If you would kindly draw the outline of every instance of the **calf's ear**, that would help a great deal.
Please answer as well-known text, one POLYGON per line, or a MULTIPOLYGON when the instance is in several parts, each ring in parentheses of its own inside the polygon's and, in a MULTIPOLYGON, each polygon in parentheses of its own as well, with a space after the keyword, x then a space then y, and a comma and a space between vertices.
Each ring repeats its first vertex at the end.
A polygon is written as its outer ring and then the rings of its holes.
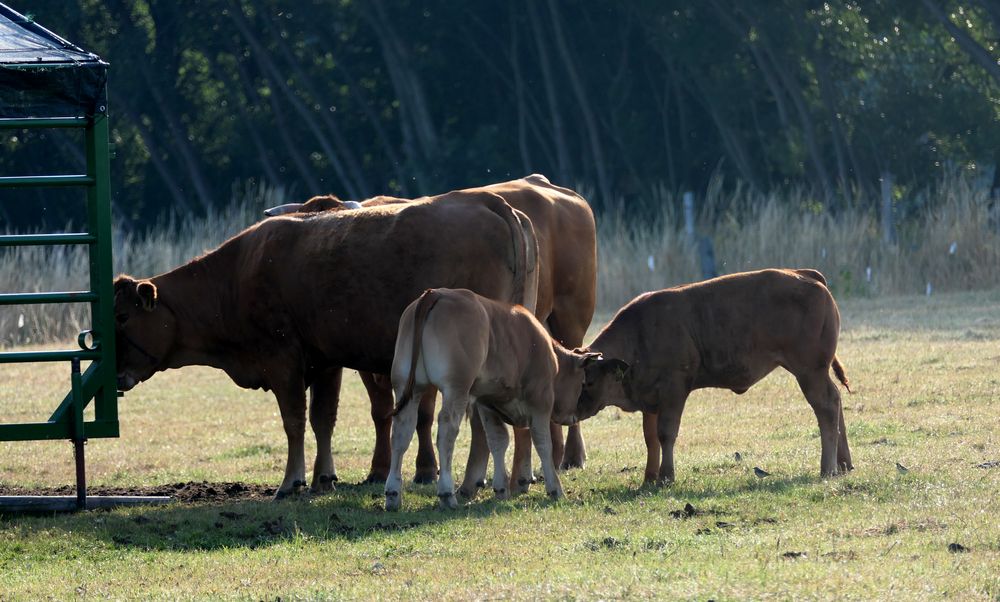
POLYGON ((578 367, 585 368, 596 363, 603 359, 603 355, 599 352, 593 352, 583 348, 578 348, 573 351, 574 355, 575 355, 578 367))
POLYGON ((612 376, 619 382, 625 383, 630 378, 631 372, 631 366, 625 361, 615 358, 601 359, 594 363, 588 371, 592 370, 600 375, 608 374, 612 376))
POLYGON ((158 294, 156 286, 149 280, 139 281, 136 287, 136 292, 139 298, 141 306, 145 311, 151 311, 156 307, 158 294))

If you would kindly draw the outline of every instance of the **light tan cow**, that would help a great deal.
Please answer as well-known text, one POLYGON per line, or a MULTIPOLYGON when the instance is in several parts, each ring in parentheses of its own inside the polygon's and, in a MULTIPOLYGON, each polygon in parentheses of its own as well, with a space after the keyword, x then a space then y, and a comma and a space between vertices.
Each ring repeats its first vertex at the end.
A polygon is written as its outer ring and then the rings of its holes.
POLYGON ((509 441, 505 423, 528 428, 540 459, 549 496, 557 499, 564 496, 551 452, 550 422, 571 425, 583 382, 585 365, 599 359, 600 354, 569 351, 551 338, 540 322, 525 308, 491 300, 464 289, 429 289, 406 308, 400 320, 391 375, 397 402, 392 425, 390 472, 385 486, 386 510, 399 509, 402 499, 401 460, 413 436, 417 420, 417 402, 427 387, 440 389, 443 400, 438 419, 437 443, 440 465, 438 492, 442 508, 457 508, 452 468, 453 450, 459 427, 472 402, 478 407, 494 462, 493 488, 499 500, 507 497, 510 489, 504 458, 509 441))

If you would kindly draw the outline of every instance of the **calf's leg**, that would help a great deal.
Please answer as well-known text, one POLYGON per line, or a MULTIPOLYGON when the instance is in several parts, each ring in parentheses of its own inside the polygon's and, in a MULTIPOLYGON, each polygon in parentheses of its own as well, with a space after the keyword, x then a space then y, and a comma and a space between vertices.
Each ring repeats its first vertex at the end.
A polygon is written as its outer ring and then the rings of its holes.
POLYGON ((516 496, 527 492, 531 484, 535 482, 531 464, 531 449, 532 441, 530 429, 514 427, 514 455, 512 461, 512 468, 510 481, 511 489, 516 496))
POLYGON ((402 478, 401 471, 402 459, 411 441, 418 422, 418 405, 415 399, 411 400, 392 420, 390 469, 385 484, 385 510, 390 511, 398 510, 402 503, 402 478))
POLYGON ((491 408, 480 406, 479 410, 485 432, 494 463, 493 487, 495 496, 498 500, 504 500, 509 498, 510 493, 508 485, 508 478, 505 468, 505 456, 509 443, 509 436, 506 426, 497 414, 491 408))
POLYGON ((551 422, 551 417, 548 413, 532 415, 530 427, 531 436, 540 459, 547 492, 552 499, 561 499, 564 495, 551 453, 551 432, 549 426, 551 422))
MULTIPOLYGON (((578 290, 578 294, 564 295, 558 296, 554 301, 552 312, 546 322, 553 337, 566 347, 572 349, 582 345, 593 315, 595 304, 593 290, 581 295, 578 290)), ((561 469, 583 468, 586 460, 586 450, 580 423, 568 427, 564 447, 561 426, 553 425, 552 433, 553 449, 559 454, 554 460, 561 469)))
POLYGON ((334 484, 337 480, 332 452, 331 441, 337 417, 342 374, 342 368, 336 368, 321 372, 310 388, 309 421, 317 442, 317 448, 311 487, 312 493, 324 493, 334 490, 334 484))
POLYGON ((468 392, 470 388, 466 387, 459 391, 453 390, 444 390, 441 410, 438 416, 438 423, 437 444, 440 463, 440 473, 438 481, 438 494, 441 507, 445 509, 454 509, 459 506, 455 494, 452 467, 454 446, 462 419, 470 402, 468 392))
POLYGON ((840 395, 827 370, 823 369, 795 375, 800 387, 810 405, 813 409, 818 421, 821 440, 821 477, 837 475, 838 470, 838 441, 841 437, 840 429, 841 419, 840 395))
POLYGON ((657 436, 661 450, 661 458, 657 481, 661 484, 669 484, 675 480, 674 456, 674 447, 679 430, 681 418, 689 391, 678 383, 683 382, 683 377, 679 375, 671 380, 673 381, 660 404, 657 419, 657 436))
POLYGON ((481 488, 485 487, 485 477, 489 456, 489 452, 486 435, 479 411, 479 404, 472 404, 472 410, 469 417, 471 432, 470 450, 463 481, 458 494, 467 499, 473 499, 481 488))
POLYGON ((643 412, 643 435, 647 451, 647 458, 646 467, 644 473, 644 484, 652 484, 656 482, 659 472, 661 448, 658 435, 658 415, 655 413, 643 412))
POLYGON ((437 393, 436 388, 428 387, 421 398, 418 411, 416 428, 418 437, 418 451, 416 459, 416 471, 413 479, 415 483, 425 484, 434 482, 437 477, 437 463, 433 448, 432 429, 437 393))
POLYGON ((848 442, 847 433, 843 410, 843 403, 841 399, 839 417, 839 425, 840 437, 837 449, 838 466, 843 473, 854 469, 848 442))

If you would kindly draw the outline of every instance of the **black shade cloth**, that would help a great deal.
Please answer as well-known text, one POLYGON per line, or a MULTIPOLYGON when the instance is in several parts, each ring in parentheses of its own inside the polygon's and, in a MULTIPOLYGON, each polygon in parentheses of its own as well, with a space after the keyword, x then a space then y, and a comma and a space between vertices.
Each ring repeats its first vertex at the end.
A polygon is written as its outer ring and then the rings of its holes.
POLYGON ((94 54, 80 49, 5 5, 0 3, 0 118, 90 116, 106 112, 107 102, 106 98, 107 64, 94 54))

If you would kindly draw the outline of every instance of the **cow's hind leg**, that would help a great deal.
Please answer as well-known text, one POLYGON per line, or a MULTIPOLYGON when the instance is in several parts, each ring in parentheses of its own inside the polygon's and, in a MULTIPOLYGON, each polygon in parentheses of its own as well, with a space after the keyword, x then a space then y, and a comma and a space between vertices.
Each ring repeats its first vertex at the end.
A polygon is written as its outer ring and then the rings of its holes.
POLYGON ((336 368, 322 372, 313 383, 310 390, 309 419, 317 444, 311 489, 312 493, 324 493, 334 490, 337 479, 332 452, 332 435, 336 422, 341 384, 342 368, 336 368))
POLYGON ((286 386, 274 389, 275 391, 288 444, 288 452, 284 477, 275 495, 276 500, 284 498, 305 487, 304 435, 306 426, 306 403, 304 386, 299 382, 297 386, 286 386))
POLYGON ((368 393, 371 404, 371 417, 374 424, 376 437, 369 474, 364 483, 377 483, 384 482, 387 477, 391 457, 389 440, 391 428, 394 403, 390 379, 386 376, 365 372, 358 373, 368 393))
MULTIPOLYGON (((401 471, 402 459, 411 441, 418 422, 418 406, 414 399, 404 407, 392 420, 391 446, 391 457, 389 473, 385 485, 385 510, 390 511, 398 510, 402 504, 402 478, 401 471)), ((413 397, 417 397, 416 391, 413 397)))
POLYGON ((494 465, 493 487, 496 498, 500 500, 508 499, 510 494, 508 483, 508 476, 505 469, 505 456, 509 443, 509 436, 506 426, 494 410, 480 405, 479 409, 494 465))
POLYGON ((816 370, 796 375, 800 387, 810 405, 813 409, 818 421, 821 440, 821 476, 832 476, 838 473, 838 442, 840 438, 841 410, 841 402, 839 392, 829 375, 827 370, 816 370))
POLYGON ((470 402, 468 392, 470 387, 463 387, 456 392, 456 389, 442 391, 443 395, 442 407, 438 416, 438 425, 437 442, 440 465, 440 473, 438 481, 438 494, 441 507, 445 509, 454 509, 458 507, 455 491, 452 466, 454 446, 461 423, 470 402))
POLYGON ((436 388, 428 387, 420 399, 416 428, 418 436, 418 451, 416 459, 416 469, 413 481, 419 484, 433 483, 436 479, 438 468, 433 446, 432 431, 437 392, 436 388))
POLYGON ((466 499, 473 499, 481 488, 485 487, 485 478, 489 457, 489 452, 486 435, 480 414, 478 404, 472 404, 469 419, 471 430, 471 438, 469 455, 462 484, 458 493, 466 499))

